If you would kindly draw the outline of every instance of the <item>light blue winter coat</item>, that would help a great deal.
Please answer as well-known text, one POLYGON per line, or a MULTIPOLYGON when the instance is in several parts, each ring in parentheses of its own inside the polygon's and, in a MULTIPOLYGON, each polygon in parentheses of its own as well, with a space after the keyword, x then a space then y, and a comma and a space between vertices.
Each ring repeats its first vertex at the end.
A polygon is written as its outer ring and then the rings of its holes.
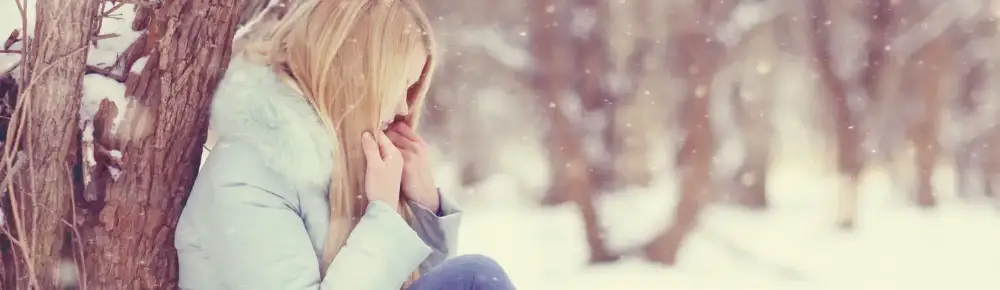
POLYGON ((278 80, 275 74, 266 67, 234 58, 216 94, 211 107, 211 122, 219 140, 200 172, 177 225, 175 245, 179 254, 180 289, 269 289, 397 290, 416 268, 425 271, 442 262, 454 252, 461 213, 457 206, 446 198, 442 198, 442 217, 414 203, 409 204, 417 218, 411 227, 384 202, 372 202, 344 246, 330 265, 320 265, 329 219, 327 189, 333 166, 329 152, 334 141, 321 124, 316 114, 306 102, 278 80), (326 277, 320 278, 320 267, 326 267, 326 277))

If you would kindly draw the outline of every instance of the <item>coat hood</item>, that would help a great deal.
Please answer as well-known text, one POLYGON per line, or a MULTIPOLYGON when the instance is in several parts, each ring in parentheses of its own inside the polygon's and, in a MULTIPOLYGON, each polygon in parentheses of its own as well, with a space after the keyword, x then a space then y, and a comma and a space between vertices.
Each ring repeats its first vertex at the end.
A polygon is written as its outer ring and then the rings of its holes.
POLYGON ((271 67, 237 57, 232 60, 214 95, 211 107, 210 127, 219 137, 216 149, 231 142, 244 142, 258 150, 263 164, 276 174, 282 176, 297 186, 328 186, 333 167, 332 148, 336 144, 335 135, 325 128, 313 107, 293 89, 281 81, 271 67))

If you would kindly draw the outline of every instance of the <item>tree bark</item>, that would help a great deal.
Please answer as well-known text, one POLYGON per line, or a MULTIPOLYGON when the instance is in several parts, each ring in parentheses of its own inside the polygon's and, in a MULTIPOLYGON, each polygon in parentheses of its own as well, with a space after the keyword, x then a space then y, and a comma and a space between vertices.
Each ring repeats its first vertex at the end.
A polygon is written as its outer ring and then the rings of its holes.
POLYGON ((154 9, 147 32, 152 46, 148 62, 140 75, 128 77, 126 95, 132 97, 128 108, 104 108, 95 122, 96 139, 106 150, 120 150, 122 160, 105 159, 92 168, 92 180, 87 189, 98 199, 82 201, 84 223, 80 228, 84 246, 83 271, 89 289, 175 289, 177 285, 177 260, 173 242, 173 235, 182 206, 193 184, 199 165, 206 134, 211 96, 229 64, 232 42, 239 15, 239 0, 169 0, 154 9), (117 132, 104 129, 100 122, 106 122, 119 113, 125 113, 125 119, 117 132))
POLYGON ((20 114, 16 111, 8 129, 7 144, 18 144, 29 158, 29 165, 16 176, 14 190, 10 196, 10 203, 16 216, 14 235, 24 247, 13 251, 16 255, 17 281, 5 281, 16 285, 16 289, 59 289, 63 272, 59 270, 60 257, 67 231, 66 222, 71 206, 71 197, 74 187, 71 170, 77 159, 79 110, 89 37, 98 12, 99 1, 59 0, 43 0, 36 3, 35 35, 26 53, 29 79, 24 83, 24 89, 18 97, 24 113, 20 114))

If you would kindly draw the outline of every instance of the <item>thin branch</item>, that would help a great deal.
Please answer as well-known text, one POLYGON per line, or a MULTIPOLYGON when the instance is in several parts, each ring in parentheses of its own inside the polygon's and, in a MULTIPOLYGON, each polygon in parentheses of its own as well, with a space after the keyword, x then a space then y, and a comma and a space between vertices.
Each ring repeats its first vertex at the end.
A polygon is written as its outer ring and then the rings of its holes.
POLYGON ((12 30, 10 34, 4 43, 3 48, 4 49, 8 49, 16 43, 21 40, 20 35, 20 31, 16 29, 12 30))
POLYGON ((97 74, 105 77, 110 78, 120 83, 125 83, 127 79, 126 75, 114 74, 110 69, 102 68, 91 65, 87 65, 85 68, 85 74, 97 74))
MULTIPOLYGON (((29 83, 28 80, 28 71, 26 63, 26 59, 31 50, 29 38, 27 36, 27 18, 26 8, 27 4, 25 0, 15 0, 21 19, 21 32, 25 35, 21 37, 23 53, 18 62, 20 67, 25 68, 20 70, 20 77, 17 81, 18 87, 18 97, 24 96, 26 91, 25 84, 29 83)), ((22 243, 18 246, 26 263, 24 263, 26 268, 29 288, 34 287, 39 287, 36 270, 34 266, 31 245, 22 243)), ((26 238, 24 223, 20 214, 20 209, 13 193, 9 199, 18 237, 22 239, 26 238)), ((10 156, 12 148, 17 153, 17 144, 13 144, 6 142, 4 148, 4 156, 10 156)), ((19 142, 24 121, 14 125, 18 128, 13 139, 15 142, 19 142)), ((5 158, 4 162, 8 172, 13 172, 10 158, 5 158)), ((21 108, 23 102, 18 101, 15 109, 12 113, 12 118, 19 113, 17 108, 21 108)), ((14 190, 10 183, 3 190, 14 190)), ((8 134, 13 133, 9 130, 11 126, 8 126, 8 130, 8 134)), ((9 134, 7 141, 12 141, 9 134)), ((25 113, 20 112, 22 116, 25 113)), ((17 121, 16 118, 11 121, 17 121)))
MULTIPOLYGON (((72 231, 74 238, 76 241, 76 247, 78 256, 74 254, 74 259, 78 265, 77 269, 79 280, 77 284, 81 286, 80 290, 86 290, 89 284, 87 282, 85 256, 83 250, 83 239, 77 226, 77 222, 76 199, 75 188, 72 182, 70 184, 70 192, 74 193, 70 195, 70 203, 74 206, 71 206, 71 222, 68 222, 64 219, 62 220, 72 231)), ((72 172, 67 172, 68 177, 72 179, 72 172)))
MULTIPOLYGON (((4 198, 6 193, 6 189, 10 183, 13 176, 17 174, 25 165, 26 163, 25 161, 27 157, 22 151, 17 151, 13 158, 14 158, 14 163, 9 170, 4 170, 4 176, 0 185, 0 199, 4 198)), ((1 167, 0 167, 0 169, 6 169, 1 167)))
MULTIPOLYGON (((19 99, 12 114, 15 130, 8 130, 7 142, 4 143, 4 153, 7 157, 13 152, 18 152, 19 143, 26 125, 31 119, 25 120, 27 111, 24 106, 31 102, 32 88, 38 82, 28 82, 26 78, 28 70, 24 69, 20 71, 22 76, 19 80, 18 93, 19 99), (22 85, 27 82, 27 86, 22 85)), ((29 243, 21 243, 19 249, 27 262, 26 263, 29 288, 38 288, 37 273, 31 258, 33 239, 28 239, 29 243)), ((18 236, 23 239, 28 237, 24 227, 24 222, 20 215, 21 211, 18 200, 12 193, 9 199, 18 236)), ((86 45, 54 60, 39 70, 36 75, 41 76, 46 74, 48 70, 63 61, 85 51, 86 45)), ((6 158, 4 162, 8 172, 13 172, 12 159, 6 158)), ((24 7, 21 0, 16 0, 23 17, 24 17, 24 7)), ((14 189, 9 182, 4 189, 11 191, 14 189)), ((28 144, 28 155, 32 155, 30 143, 28 144)), ((24 65, 25 59, 23 56, 20 60, 20 65, 24 65)), ((26 18, 22 18, 22 24, 26 26, 26 18)), ((29 163, 27 167, 31 168, 30 158, 26 158, 29 163)), ((28 174, 32 173, 29 168, 28 174)), ((30 196, 34 200, 34 195, 30 196)), ((36 204, 32 199, 32 204, 36 204)))
POLYGON ((155 8, 159 6, 161 2, 159 1, 149 0, 143 1, 145 0, 117 0, 116 2, 131 4, 138 6, 138 7, 155 8))
POLYGON ((113 38, 120 36, 119 34, 115 33, 111 33, 109 34, 105 34, 93 36, 94 41, 106 39, 113 38))
POLYGON ((119 2, 113 6, 109 9, 103 12, 101 16, 104 17, 108 17, 117 10, 124 6, 126 3, 122 2, 119 2))

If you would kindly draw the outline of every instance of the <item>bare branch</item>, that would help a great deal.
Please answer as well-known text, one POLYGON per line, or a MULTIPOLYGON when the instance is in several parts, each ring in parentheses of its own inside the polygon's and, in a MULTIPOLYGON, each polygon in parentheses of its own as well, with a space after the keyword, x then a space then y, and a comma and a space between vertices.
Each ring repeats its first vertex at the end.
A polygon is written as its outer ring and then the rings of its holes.
POLYGON ((126 75, 121 75, 113 73, 110 69, 102 68, 91 65, 87 65, 85 68, 85 74, 96 74, 110 78, 120 83, 125 83, 127 79, 126 75))
POLYGON ((105 39, 114 38, 120 36, 119 34, 115 33, 109 33, 111 34, 107 34, 97 35, 92 38, 96 41, 105 39))
POLYGON ((20 40, 20 31, 16 29, 14 30, 13 30, 5 41, 3 49, 9 49, 14 44, 20 40))
POLYGON ((9 171, 7 171, 5 167, 0 166, 0 173, 4 176, 1 183, 0 181, 0 199, 4 198, 6 193, 6 189, 10 183, 13 176, 17 174, 25 165, 26 155, 21 151, 17 151, 13 158, 14 162, 9 171))
POLYGON ((139 7, 154 8, 158 7, 161 3, 160 1, 150 0, 118 0, 114 2, 116 2, 136 5, 137 6, 139 7))

